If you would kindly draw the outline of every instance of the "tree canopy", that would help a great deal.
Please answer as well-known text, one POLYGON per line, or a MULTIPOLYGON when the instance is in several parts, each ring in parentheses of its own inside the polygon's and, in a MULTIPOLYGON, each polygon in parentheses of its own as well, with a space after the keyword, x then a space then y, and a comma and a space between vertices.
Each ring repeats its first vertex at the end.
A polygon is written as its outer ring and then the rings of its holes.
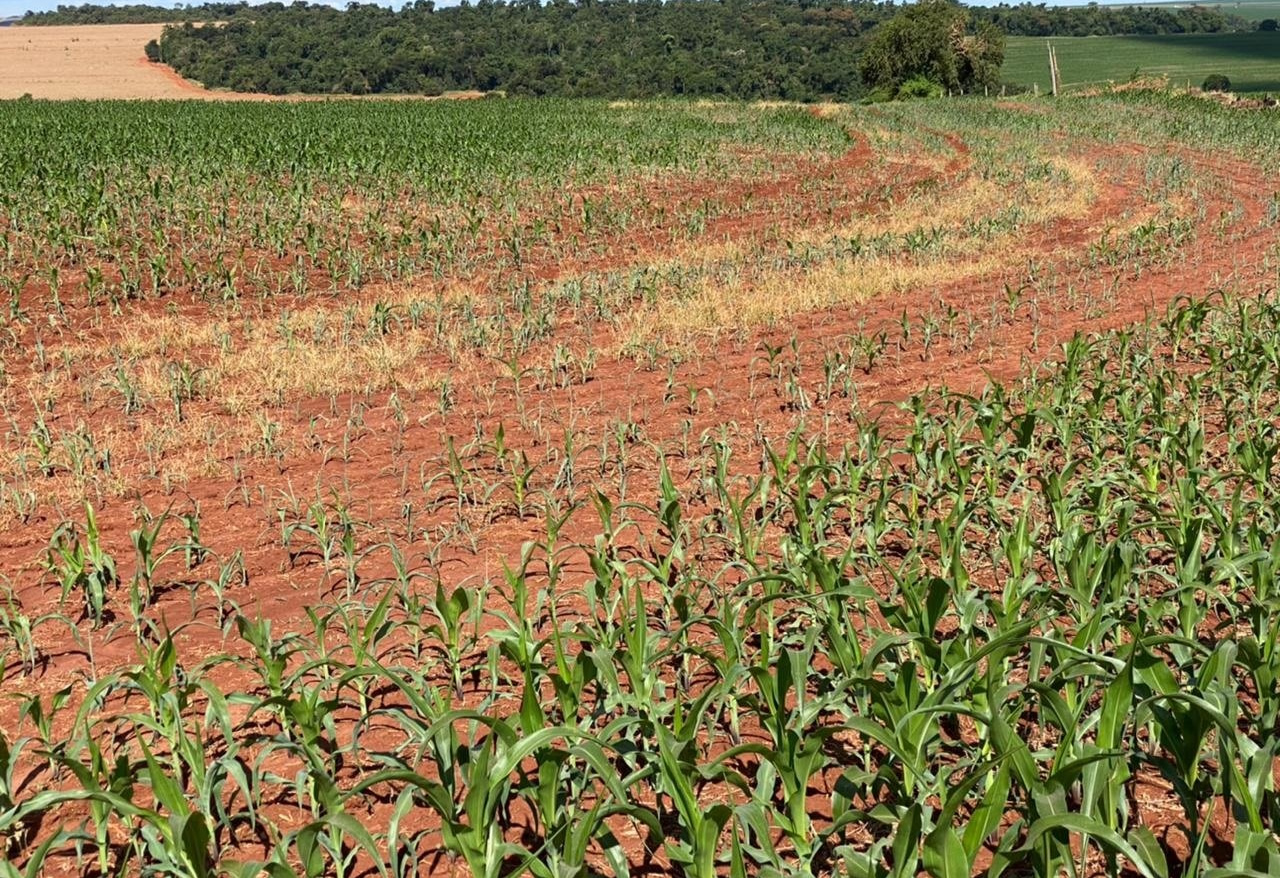
POLYGON ((610 2, 489 2, 437 9, 421 0, 396 11, 372 4, 352 4, 343 11, 321 6, 264 4, 224 25, 182 25, 167 29, 154 54, 184 75, 213 87, 272 92, 429 93, 444 90, 503 90, 511 94, 616 97, 671 95, 812 100, 833 96, 856 97, 861 89, 856 56, 861 37, 889 14, 881 4, 840 0, 614 0, 610 2))
POLYGON ((100 5, 87 3, 79 5, 59 5, 55 9, 38 12, 28 11, 20 22, 26 25, 105 24, 158 23, 180 22, 189 20, 216 21, 224 20, 250 8, 248 2, 211 2, 188 6, 180 3, 172 8, 145 3, 100 5))
MULTIPOLYGON (((893 64, 863 58, 880 26, 916 7, 866 0, 484 0, 437 9, 431 0, 416 0, 397 10, 369 3, 351 3, 344 9, 306 2, 249 4, 217 2, 166 10, 137 6, 61 6, 53 12, 27 14, 23 24, 150 20, 161 14, 175 21, 147 55, 212 88, 277 93, 436 93, 449 90, 502 90, 514 94, 627 98, 672 95, 750 99, 822 100, 858 98, 867 92, 863 73, 893 64)), ((1251 24, 1202 8, 1172 10, 1097 6, 1061 8, 1022 4, 968 9, 969 20, 958 44, 930 60, 933 81, 953 91, 971 91, 997 77, 997 29, 1010 33, 1159 33, 1254 28, 1251 24)))
POLYGON ((1154 35, 1253 31, 1254 25, 1243 17, 1225 12, 1219 7, 1192 5, 1182 8, 1155 6, 1112 6, 1091 2, 1082 6, 1054 6, 1027 3, 970 8, 975 19, 990 22, 1010 36, 1075 36, 1154 35))
POLYGON ((981 21, 975 27, 967 10, 950 0, 920 0, 915 4, 905 7, 873 33, 862 56, 860 70, 866 85, 888 96, 895 96, 906 81, 921 79, 954 93, 970 93, 998 84, 1005 46, 1004 34, 990 22, 981 21))

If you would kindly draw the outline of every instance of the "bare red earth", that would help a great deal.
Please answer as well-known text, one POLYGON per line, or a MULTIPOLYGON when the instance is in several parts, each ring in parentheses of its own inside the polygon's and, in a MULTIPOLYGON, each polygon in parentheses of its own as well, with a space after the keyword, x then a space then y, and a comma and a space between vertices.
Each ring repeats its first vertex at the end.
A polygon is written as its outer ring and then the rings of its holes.
MULTIPOLYGON (((914 346, 886 355, 856 381, 862 408, 891 407, 932 386, 976 392, 991 378, 1010 380, 1075 334, 1128 326, 1184 295, 1200 297, 1229 277, 1243 286, 1266 279, 1266 257, 1277 242, 1259 192, 1270 191, 1258 168, 1181 148, 1179 156, 1217 184, 1205 214, 1212 218, 1239 208, 1223 240, 1204 227, 1166 263, 1146 266, 1139 277, 1094 262, 1087 253, 1101 223, 1131 206, 1142 180, 1111 179, 1085 217, 1048 227, 1020 245, 1019 258, 997 274, 931 288, 886 293, 863 304, 796 316, 786 325, 751 333, 748 344, 726 341, 707 346, 675 368, 676 385, 709 390, 693 403, 668 399, 668 376, 664 370, 649 371, 629 360, 606 358, 596 365, 586 383, 544 392, 524 405, 537 408, 543 427, 571 429, 597 444, 616 421, 634 421, 670 453, 673 476, 686 488, 692 473, 672 453, 683 433, 696 437, 729 421, 756 426, 756 434, 773 440, 786 435, 801 420, 762 378, 761 348, 798 344, 794 357, 809 375, 819 374, 824 352, 850 334, 893 329, 904 313, 913 321, 950 307, 962 314, 1003 313, 1003 320, 964 351, 942 343, 926 354, 914 346), (1009 313, 1004 290, 1027 285, 1026 264, 1033 260, 1071 282, 1098 305, 1092 312, 1064 300, 1040 300, 1009 313)), ((500 379, 497 400, 482 398, 478 388, 500 378, 499 366, 479 358, 454 377, 460 394, 453 410, 419 427, 414 416, 402 436, 385 411, 386 395, 368 401, 365 429, 350 461, 326 459, 321 452, 298 448, 282 464, 250 462, 242 481, 271 498, 292 487, 306 496, 315 483, 349 485, 359 519, 391 526, 414 493, 403 486, 398 458, 412 472, 421 462, 439 461, 450 437, 470 438, 478 425, 488 437, 503 427, 509 447, 532 449, 538 437, 524 434, 513 417, 515 391, 500 379)), ((154 509, 199 503, 205 539, 217 553, 244 550, 250 586, 233 595, 244 609, 272 618, 276 632, 307 628, 304 605, 324 598, 318 563, 289 564, 269 508, 242 505, 239 482, 228 476, 191 480, 179 499, 145 486, 137 499, 154 509)), ((819 173, 846 187, 868 187, 882 178, 868 172, 875 157, 861 141, 849 153, 822 167, 806 167, 761 186, 714 193, 720 198, 759 206, 707 224, 707 240, 754 240, 778 222, 774 207, 819 173)), ((542 526, 536 513, 522 518, 508 512, 479 525, 476 553, 450 548, 440 563, 448 586, 500 575, 501 562, 516 559, 522 542, 539 537, 542 526)), ((30 613, 54 601, 38 570, 56 518, 45 511, 29 522, 0 531, 0 568, 8 572, 30 613)), ((656 259, 676 243, 662 231, 616 246, 608 258, 591 265, 527 265, 530 276, 545 282, 584 270, 633 265, 656 259)), ((4 684, 47 694, 61 687, 86 666, 80 650, 65 642, 49 641, 47 667, 34 678, 4 684)), ((896 169, 899 194, 925 184, 953 185, 970 172, 967 146, 949 134, 953 155, 940 175, 921 165, 896 169)), ((128 559, 132 501, 111 503, 97 510, 110 549, 121 559, 128 559)), ((187 627, 181 637, 185 661, 192 662, 227 649, 214 624, 187 627)), ((133 661, 135 644, 122 632, 95 649, 99 671, 133 661)), ((1152 779, 1139 789, 1145 818, 1159 829, 1170 795, 1152 779)), ((637 453, 628 491, 645 498, 655 493, 656 469, 652 458, 637 453)), ((555 343, 590 342, 606 350, 615 342, 602 327, 573 326, 558 332, 555 343)), ((191 618, 185 592, 163 597, 155 612, 175 626, 191 618)), ((1089 145, 1098 161, 1146 155, 1151 147, 1089 145)), ((590 511, 571 522, 563 540, 590 542, 590 511)), ((328 400, 293 400, 299 422, 328 407, 328 400)), ((209 309, 198 302, 181 302, 182 313, 199 320, 209 309)), ((588 573, 581 557, 569 560, 570 581, 588 573)), ((665 869, 632 850, 637 871, 665 869)), ((419 528, 451 516, 424 512, 419 528)), ((580 492, 611 487, 604 479, 581 486, 580 492)), ((5 704, 0 717, 11 728, 15 709, 5 704)), ((211 623, 210 609, 203 607, 196 618, 211 623)), ((217 419, 214 405, 196 415, 217 419)), ((813 430, 822 413, 815 412, 807 420, 813 430)), ((825 807, 828 796, 818 795, 814 807, 825 807)), ((227 685, 244 685, 227 671, 227 685)), ((111 323, 98 331, 110 339, 111 323)))

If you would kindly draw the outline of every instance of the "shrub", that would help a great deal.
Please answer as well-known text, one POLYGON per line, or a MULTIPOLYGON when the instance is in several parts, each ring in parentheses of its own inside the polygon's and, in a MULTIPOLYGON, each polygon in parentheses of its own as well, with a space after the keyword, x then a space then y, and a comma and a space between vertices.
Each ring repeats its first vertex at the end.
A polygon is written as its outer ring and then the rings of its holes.
POLYGON ((1211 92, 1228 92, 1231 88, 1231 84, 1229 79, 1226 75, 1220 74, 1210 74, 1204 81, 1202 86, 1203 90, 1211 92))
POLYGON ((1276 19, 1272 18, 1268 18, 1259 22, 1258 31, 1273 32, 1277 31, 1279 25, 1276 19))
POLYGON ((922 98, 935 98, 940 97, 944 94, 942 86, 924 76, 915 76, 903 82, 898 88, 897 97, 901 99, 922 98))

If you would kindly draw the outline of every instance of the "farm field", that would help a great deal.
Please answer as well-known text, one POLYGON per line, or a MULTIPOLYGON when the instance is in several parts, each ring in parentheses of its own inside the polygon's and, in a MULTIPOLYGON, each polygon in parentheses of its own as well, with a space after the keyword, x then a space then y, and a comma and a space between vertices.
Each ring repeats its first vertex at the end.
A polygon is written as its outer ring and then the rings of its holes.
POLYGON ((820 875, 1251 876, 1277 873, 1280 553, 1276 130, 1272 117, 1154 91, 1085 98, 925 101, 867 107, 565 101, 266 103, 6 102, 0 112, 0 643, 0 875, 820 875))
MULTIPOLYGON (((1175 86, 1191 85, 1198 87, 1209 74, 1222 73, 1229 77, 1234 92, 1280 92, 1280 33, 1251 32, 1235 34, 1202 34, 1145 36, 1055 37, 1050 40, 1056 48, 1062 82, 1067 87, 1127 82, 1136 70, 1144 75, 1167 76, 1175 86)), ((1043 93, 1050 89, 1045 38, 1011 37, 1008 41, 1002 77, 1006 82, 1027 85, 1037 83, 1043 93)))
POLYGON ((91 25, 0 28, 0 99, 18 98, 25 94, 47 99, 154 98, 199 98, 207 94, 204 90, 185 81, 167 69, 147 63, 143 46, 162 32, 163 25, 91 25))

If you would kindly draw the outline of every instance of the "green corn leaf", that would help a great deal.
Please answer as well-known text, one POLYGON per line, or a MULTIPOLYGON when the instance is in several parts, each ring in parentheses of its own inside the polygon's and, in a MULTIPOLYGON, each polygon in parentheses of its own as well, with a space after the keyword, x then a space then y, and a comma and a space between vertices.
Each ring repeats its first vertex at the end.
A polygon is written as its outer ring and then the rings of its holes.
POLYGON ((979 805, 973 811, 963 833, 962 840, 969 862, 973 862, 983 844, 998 828, 1003 819, 1011 786, 1011 770, 1008 765, 1002 765, 991 777, 991 782, 979 805))
POLYGON ((1114 830, 1097 820, 1078 813, 1059 813, 1041 817, 1029 826, 1022 850, 1031 852, 1042 835, 1063 828, 1071 832, 1082 834, 1099 841, 1112 851, 1125 857, 1144 878, 1158 878, 1158 873, 1149 865, 1144 856, 1114 830))
POLYGON ((1148 826, 1135 826, 1128 834, 1128 839, 1133 848, 1141 854, 1158 878, 1169 878, 1167 858, 1155 835, 1148 826))
POLYGON ((157 762, 145 742, 140 742, 147 768, 147 778, 158 803, 177 818, 190 814, 190 807, 182 788, 157 762))
POLYGON ((932 878, 970 878, 970 862, 960 838, 948 824, 937 828, 925 838, 923 850, 924 868, 932 878))
POLYGON ((916 875, 919 858, 919 851, 922 829, 922 812, 920 804, 913 804, 904 811, 898 821, 892 842, 893 860, 893 875, 897 878, 905 878, 916 875))
POLYGON ((179 836, 186 859, 196 876, 207 876, 211 874, 209 869, 211 836, 205 817, 199 812, 192 812, 183 820, 179 836))
POLYGON ((1124 729, 1133 710, 1133 665, 1131 660, 1108 686, 1104 694, 1097 735, 1097 744, 1101 749, 1114 750, 1121 746, 1124 729))
POLYGON ((379 851, 374 838, 366 828, 349 814, 340 812, 330 814, 299 829, 294 835, 295 843, 308 875, 317 876, 324 873, 324 853, 319 841, 320 834, 336 829, 348 836, 359 846, 363 848, 380 875, 388 876, 385 862, 379 851))

